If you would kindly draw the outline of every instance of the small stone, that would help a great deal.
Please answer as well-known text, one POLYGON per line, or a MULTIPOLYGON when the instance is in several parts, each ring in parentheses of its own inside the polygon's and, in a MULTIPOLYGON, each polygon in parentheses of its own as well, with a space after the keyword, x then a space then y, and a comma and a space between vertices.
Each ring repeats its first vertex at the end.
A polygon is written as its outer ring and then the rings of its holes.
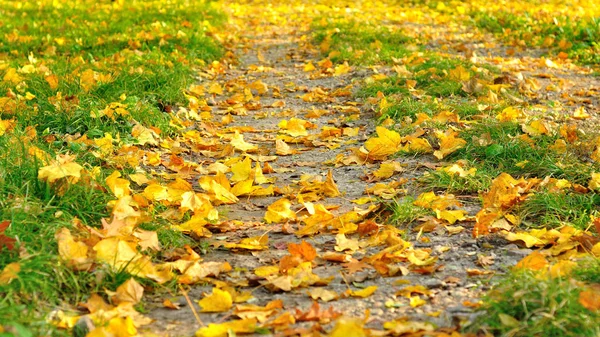
POLYGON ((444 282, 436 278, 431 278, 433 279, 428 279, 423 282, 422 281, 422 285, 426 286, 426 287, 431 289, 435 288, 439 288, 443 286, 444 284, 444 282))
POLYGON ((381 316, 385 313, 384 312, 382 309, 378 308, 374 309, 373 308, 370 312, 372 316, 381 316))

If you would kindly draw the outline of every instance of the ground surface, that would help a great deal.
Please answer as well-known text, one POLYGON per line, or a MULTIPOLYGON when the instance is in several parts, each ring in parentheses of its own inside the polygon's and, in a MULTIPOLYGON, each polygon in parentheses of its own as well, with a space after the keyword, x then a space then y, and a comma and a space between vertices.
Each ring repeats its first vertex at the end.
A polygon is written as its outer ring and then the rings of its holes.
MULTIPOLYGON (((0 304, 0 334, 32 330, 79 336, 347 336, 598 336, 600 313, 600 134, 596 127, 600 113, 598 63, 596 4, 583 0, 568 8, 560 1, 521 3, 517 2, 344 1, 274 2, 258 0, 208 2, 196 7, 184 2, 111 2, 68 9, 42 1, 50 12, 66 16, 58 25, 15 23, 0 28, 19 48, 0 55, 0 104, 6 111, 0 113, 0 184, 0 295, 7 294, 0 304), (109 33, 103 30, 114 14, 124 26, 109 33), (68 32, 62 21, 75 30, 64 39, 50 37, 50 31, 68 32), (99 13, 104 23, 96 26, 87 16, 99 13), (19 37, 12 25, 32 34, 19 37), (564 14, 580 20, 563 21, 564 14)), ((24 19, 32 8, 13 5, 6 16, 24 19)))

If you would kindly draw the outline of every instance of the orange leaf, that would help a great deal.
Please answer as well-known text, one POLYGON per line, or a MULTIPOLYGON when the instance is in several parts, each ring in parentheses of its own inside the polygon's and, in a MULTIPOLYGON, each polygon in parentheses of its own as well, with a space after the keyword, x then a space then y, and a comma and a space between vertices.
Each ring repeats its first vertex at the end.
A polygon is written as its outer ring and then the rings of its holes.
POLYGON ((539 252, 535 251, 530 254, 518 262, 514 268, 519 269, 527 269, 536 271, 547 267, 549 262, 545 259, 547 258, 539 252))
POLYGON ((600 291, 599 286, 595 286, 594 289, 590 289, 580 292, 579 297, 579 303, 587 309, 589 310, 596 311, 600 310, 600 291))
POLYGON ((303 241, 299 244, 292 243, 288 244, 288 250, 292 255, 296 255, 300 256, 306 261, 312 261, 317 255, 315 248, 307 242, 303 240, 301 240, 303 241))

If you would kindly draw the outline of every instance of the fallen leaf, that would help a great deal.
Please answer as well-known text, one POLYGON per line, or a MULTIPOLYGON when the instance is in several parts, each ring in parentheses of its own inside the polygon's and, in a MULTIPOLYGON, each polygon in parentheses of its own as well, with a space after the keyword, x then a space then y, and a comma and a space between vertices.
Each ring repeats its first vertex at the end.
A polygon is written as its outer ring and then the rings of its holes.
POLYGON ((201 312, 222 312, 227 311, 232 308, 233 302, 231 295, 229 292, 219 289, 215 287, 212 292, 212 294, 206 296, 201 300, 197 303, 202 307, 201 312))

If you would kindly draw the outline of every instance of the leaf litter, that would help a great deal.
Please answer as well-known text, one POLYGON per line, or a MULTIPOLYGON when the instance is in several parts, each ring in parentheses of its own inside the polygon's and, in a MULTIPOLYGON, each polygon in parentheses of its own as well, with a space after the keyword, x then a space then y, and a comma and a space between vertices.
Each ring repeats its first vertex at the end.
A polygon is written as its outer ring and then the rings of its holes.
MULTIPOLYGON (((592 171, 585 183, 549 176, 498 174, 480 194, 481 205, 472 196, 425 188, 418 182, 424 172, 440 171, 463 178, 474 176, 478 169, 460 161, 448 162, 474 142, 486 147, 486 154, 505 150, 485 133, 468 140, 467 131, 488 120, 466 119, 449 110, 431 116, 418 112, 405 133, 406 121, 375 120, 398 99, 381 93, 360 101, 355 94, 364 85, 397 74, 408 75, 424 53, 417 49, 400 61, 369 67, 335 58, 327 43, 312 45, 309 24, 323 11, 341 12, 337 4, 318 4, 222 3, 230 18, 228 29, 211 33, 230 50, 224 59, 210 63, 199 72, 199 81, 186 90, 188 105, 169 109, 170 122, 178 130, 176 136, 164 135, 158 128, 136 124, 129 135, 138 142, 135 147, 110 134, 90 140, 83 136, 73 140, 91 147, 94 155, 114 170, 102 181, 114 198, 107 204, 112 216, 90 226, 73 217, 71 229, 64 227, 55 232, 60 260, 75 271, 91 271, 103 266, 130 276, 115 289, 92 294, 75 311, 55 311, 50 320, 56 327, 69 329, 86 322, 92 336, 176 335, 219 336, 265 333, 282 335, 375 336, 462 336, 461 323, 472 320, 493 275, 507 273, 510 268, 538 271, 542 277, 566 276, 582 255, 600 256, 597 219, 591 213, 587 227, 522 228, 523 218, 518 208, 545 190, 585 194, 598 190, 598 173, 592 171), (187 245, 163 251, 157 233, 140 225, 158 219, 164 220, 174 229, 209 245, 204 253, 187 245), (415 197, 409 204, 422 212, 415 223, 390 224, 385 205, 408 196, 415 197), (158 285, 176 282, 179 293, 147 295, 150 281, 158 285), (145 311, 137 306, 146 299, 145 311)), ((486 118, 494 121, 518 123, 522 132, 517 138, 533 147, 535 137, 553 136, 555 152, 579 145, 578 138, 591 131, 581 123, 597 113, 586 105, 571 109, 568 95, 556 97, 550 80, 568 90, 567 82, 587 78, 585 70, 567 60, 528 56, 513 60, 500 56, 477 56, 472 38, 487 39, 486 33, 471 33, 467 27, 443 19, 452 15, 442 3, 434 9, 400 7, 393 10, 426 13, 424 17, 396 21, 416 41, 429 41, 428 48, 451 44, 444 57, 470 61, 471 69, 458 65, 442 75, 461 84, 462 93, 476 98, 480 113, 502 102, 513 104, 486 118), (486 65, 498 66, 504 74, 489 81, 490 73, 479 69, 486 65), (515 104, 554 99, 555 107, 515 104), (452 27, 432 29, 430 19, 452 27)), ((60 196, 72 185, 87 184, 93 188, 97 173, 68 154, 52 155, 30 148, 43 164, 37 174, 60 196)), ((345 14, 389 17, 387 6, 347 5, 345 14)), ((582 286, 578 301, 590 312, 600 307, 592 286, 582 286)), ((111 103, 93 118, 117 118, 128 114, 126 105, 111 103)), ((90 70, 80 74, 85 92, 109 78, 90 70)), ((19 263, 10 263, 0 272, 0 284, 9 284, 19 277, 19 263)), ((3 234, 11 221, 1 222, 0 249, 14 250, 15 240, 3 234)), ((5 71, 3 81, 17 84, 29 68, 5 71)), ((417 80, 405 81, 411 97, 426 97, 417 80)), ((504 46, 489 41, 482 51, 502 53, 504 46)), ((587 155, 597 162, 599 145, 597 137, 587 155)), ((12 122, 2 124, 3 135, 14 127, 12 122)), ((53 87, 58 79, 49 75, 45 80, 53 87)), ((527 166, 527 159, 514 165, 527 166)))

